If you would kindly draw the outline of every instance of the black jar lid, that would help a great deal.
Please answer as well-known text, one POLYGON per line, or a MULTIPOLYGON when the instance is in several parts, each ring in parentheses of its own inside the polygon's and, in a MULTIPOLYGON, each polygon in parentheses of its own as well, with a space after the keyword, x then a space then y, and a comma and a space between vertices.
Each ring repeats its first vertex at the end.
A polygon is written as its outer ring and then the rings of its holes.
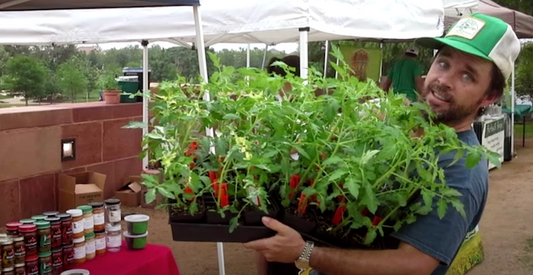
POLYGON ((71 219, 71 215, 67 213, 62 213, 57 216, 62 220, 66 220, 71 219))
POLYGON ((44 221, 49 221, 51 223, 56 223, 61 221, 61 218, 59 217, 48 217, 44 219, 46 220, 44 221))
POLYGON ((104 207, 104 203, 102 202, 92 202, 87 205, 94 207, 93 208, 93 209, 95 208, 99 208, 104 207))
POLYGON ((105 204, 108 205, 113 205, 120 204, 120 200, 115 198, 110 199, 106 200, 105 199, 105 204))

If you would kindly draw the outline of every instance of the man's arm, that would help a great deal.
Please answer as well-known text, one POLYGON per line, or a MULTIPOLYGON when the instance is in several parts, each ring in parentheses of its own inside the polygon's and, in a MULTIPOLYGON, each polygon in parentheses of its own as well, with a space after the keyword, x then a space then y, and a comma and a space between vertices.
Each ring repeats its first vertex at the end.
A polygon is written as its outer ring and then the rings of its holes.
POLYGON ((390 77, 386 76, 385 76, 383 81, 381 85, 381 87, 384 91, 388 92, 392 83, 392 81, 390 77))
POLYGON ((310 266, 314 269, 329 275, 427 275, 431 274, 439 264, 438 260, 418 250, 412 246, 406 243, 401 243, 398 249, 392 250, 346 250, 318 247, 314 248, 310 258, 310 266))
POLYGON ((417 76, 415 76, 415 83, 417 92, 420 94, 422 93, 424 84, 424 79, 419 75, 417 76))

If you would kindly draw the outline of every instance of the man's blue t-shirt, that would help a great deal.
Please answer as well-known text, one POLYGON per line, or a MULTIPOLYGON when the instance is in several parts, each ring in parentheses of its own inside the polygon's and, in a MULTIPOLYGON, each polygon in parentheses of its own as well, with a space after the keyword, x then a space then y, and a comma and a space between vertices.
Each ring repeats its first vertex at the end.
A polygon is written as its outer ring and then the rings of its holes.
MULTIPOLYGON (((391 235, 396 238, 439 260, 441 264, 431 275, 444 275, 456 256, 468 232, 474 230, 481 218, 486 203, 488 192, 488 165, 486 160, 482 160, 478 165, 470 169, 466 167, 466 156, 450 166, 454 159, 454 154, 450 153, 441 156, 439 160, 439 167, 443 168, 447 185, 454 188, 463 195, 459 198, 463 204, 466 215, 466 219, 454 208, 449 205, 443 219, 438 218, 436 203, 433 207, 433 211, 426 216, 418 216, 416 222, 401 227, 399 231, 391 235)), ((459 139, 472 147, 480 144, 473 129, 457 133, 459 139)), ((317 275, 322 274, 312 270, 311 275, 317 275)))

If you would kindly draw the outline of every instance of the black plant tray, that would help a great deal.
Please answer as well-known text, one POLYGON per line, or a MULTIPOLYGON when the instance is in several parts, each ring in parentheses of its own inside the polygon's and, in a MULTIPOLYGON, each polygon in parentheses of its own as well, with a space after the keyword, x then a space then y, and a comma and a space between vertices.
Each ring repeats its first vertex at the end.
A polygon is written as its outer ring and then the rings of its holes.
MULTIPOLYGON (((242 243, 264 238, 268 238, 275 235, 276 232, 264 226, 253 226, 239 225, 231 234, 229 231, 229 225, 197 223, 180 223, 170 222, 173 240, 175 241, 196 242, 215 242, 238 243, 242 243)), ((302 234, 302 237, 306 240, 314 241, 317 245, 334 247, 334 245, 330 244, 306 234, 302 234)))

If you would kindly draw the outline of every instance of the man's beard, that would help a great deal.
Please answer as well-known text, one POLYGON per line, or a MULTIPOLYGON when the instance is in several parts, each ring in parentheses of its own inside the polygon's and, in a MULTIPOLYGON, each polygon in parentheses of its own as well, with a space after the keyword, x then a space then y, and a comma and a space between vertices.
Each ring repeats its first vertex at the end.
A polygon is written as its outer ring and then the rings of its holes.
MULTIPOLYGON (((457 103, 454 98, 450 93, 448 88, 441 85, 437 83, 431 83, 426 89, 425 95, 433 92, 431 91, 436 91, 444 95, 448 102, 449 109, 437 112, 433 112, 431 116, 433 122, 437 123, 450 124, 454 124, 462 121, 473 114, 477 114, 482 99, 480 99, 476 102, 466 105, 462 105, 457 103)), ((429 114, 425 114, 426 118, 429 119, 429 114)), ((425 102, 425 96, 421 99, 425 102)))

